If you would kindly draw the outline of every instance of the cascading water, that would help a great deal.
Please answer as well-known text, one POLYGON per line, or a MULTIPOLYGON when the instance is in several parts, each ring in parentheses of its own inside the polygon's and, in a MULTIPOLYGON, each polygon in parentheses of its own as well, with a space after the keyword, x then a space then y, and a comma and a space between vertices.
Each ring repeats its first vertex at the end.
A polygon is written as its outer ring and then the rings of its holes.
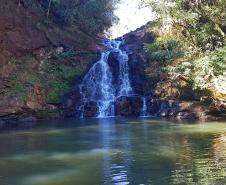
POLYGON ((120 63, 119 68, 120 68, 119 75, 120 85, 119 92, 118 96, 124 96, 128 95, 132 93, 132 89, 129 78, 129 70, 128 59, 128 55, 125 51, 119 50, 120 54, 119 52, 120 61, 119 59, 120 63))
POLYGON ((86 75, 83 80, 80 86, 80 93, 82 97, 82 103, 83 105, 89 102, 96 102, 98 107, 98 117, 106 117, 115 116, 115 102, 118 96, 127 96, 133 93, 129 78, 129 73, 128 56, 127 52, 120 49, 121 41, 111 40, 113 41, 106 41, 105 46, 110 50, 102 52, 101 59, 97 62, 96 62, 86 75), (108 62, 109 55, 112 51, 117 53, 117 61, 119 64, 119 69, 118 84, 113 86, 113 74, 108 62))
POLYGON ((146 117, 150 115, 148 115, 148 111, 147 108, 148 110, 147 105, 147 98, 146 97, 142 97, 142 107, 140 115, 142 117, 146 117))

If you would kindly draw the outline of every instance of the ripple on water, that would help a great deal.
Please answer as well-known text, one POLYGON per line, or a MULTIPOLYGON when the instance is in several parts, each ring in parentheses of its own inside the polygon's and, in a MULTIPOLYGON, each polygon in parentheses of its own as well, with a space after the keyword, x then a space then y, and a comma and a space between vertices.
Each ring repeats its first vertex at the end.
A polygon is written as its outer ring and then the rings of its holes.
POLYGON ((125 185, 129 184, 128 179, 126 168, 125 166, 119 166, 115 164, 114 163, 111 167, 111 179, 114 184, 121 185, 125 185))
POLYGON ((98 121, 96 125, 78 128, 66 129, 61 129, 51 128, 40 130, 21 131, 10 133, 0 135, 0 185, 129 185, 127 184, 136 185, 168 185, 226 185, 226 124, 220 123, 211 123, 192 125, 150 121, 145 121, 135 120, 134 123, 129 123, 118 118, 119 122, 124 124, 116 124, 105 119, 100 125, 98 121))

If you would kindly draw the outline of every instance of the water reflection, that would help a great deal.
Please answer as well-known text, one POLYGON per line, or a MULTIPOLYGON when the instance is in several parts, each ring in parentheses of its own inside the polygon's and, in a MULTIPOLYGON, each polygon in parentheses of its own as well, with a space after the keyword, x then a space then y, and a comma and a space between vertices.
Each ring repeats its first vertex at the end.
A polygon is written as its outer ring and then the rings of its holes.
POLYGON ((125 185, 129 184, 130 164, 132 160, 131 154, 131 150, 130 133, 128 130, 121 132, 117 132, 116 128, 116 122, 114 118, 110 121, 105 119, 100 119, 99 122, 100 142, 101 142, 104 149, 120 148, 120 152, 119 150, 114 156, 104 156, 103 161, 103 171, 104 177, 103 184, 106 185, 112 184, 119 185, 125 185), (115 142, 115 140, 119 140, 121 142, 115 142), (117 143, 121 145, 118 146, 116 145, 117 143))
POLYGON ((36 127, 28 130, 18 130, 3 132, 0 135, 0 185, 6 185, 102 185, 168 185, 222 185, 226 184, 226 123, 195 124, 194 125, 186 124, 178 124, 167 122, 156 121, 147 119, 131 120, 116 118, 109 119, 98 119, 82 120, 80 125, 76 127, 73 120, 69 125, 65 122, 36 127))

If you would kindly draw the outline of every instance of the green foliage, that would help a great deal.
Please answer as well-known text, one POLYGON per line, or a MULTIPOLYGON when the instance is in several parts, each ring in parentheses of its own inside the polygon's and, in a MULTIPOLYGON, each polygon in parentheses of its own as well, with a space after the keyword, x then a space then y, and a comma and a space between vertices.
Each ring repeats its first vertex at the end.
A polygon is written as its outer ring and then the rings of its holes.
POLYGON ((56 76, 57 76, 63 80, 71 81, 77 77, 81 75, 82 71, 78 68, 74 67, 75 68, 68 66, 62 65, 60 66, 59 66, 57 70, 54 72, 56 76))
POLYGON ((40 112, 36 112, 35 115, 38 119, 45 119, 53 117, 52 118, 59 116, 59 111, 38 111, 40 112))
POLYGON ((48 95, 47 98, 47 102, 50 103, 59 103, 59 101, 60 97, 61 97, 67 93, 69 92, 70 88, 70 84, 67 82, 59 81, 55 81, 57 82, 53 82, 51 85, 51 91, 48 95))
POLYGON ((209 89, 216 89, 220 92, 225 92, 225 84, 226 64, 226 49, 225 45, 226 41, 226 21, 225 0, 213 1, 204 0, 202 1, 178 0, 143 0, 144 3, 150 6, 157 14, 157 21, 160 24, 155 24, 154 31, 159 35, 172 35, 177 38, 179 37, 183 42, 181 48, 184 55, 180 55, 177 57, 171 57, 174 53, 172 51, 172 55, 168 55, 168 47, 161 47, 160 48, 158 38, 155 43, 146 47, 146 49, 154 59, 162 61, 165 60, 170 61, 178 58, 178 60, 168 64, 166 68, 172 79, 176 79, 180 76, 189 81, 193 87, 195 91, 204 92, 208 92, 209 89), (156 31, 156 25, 158 26, 158 30, 156 31))
POLYGON ((202 57, 195 60, 182 62, 175 66, 169 66, 166 68, 169 73, 175 79, 180 75, 190 80, 195 90, 204 90, 212 86, 213 84, 213 80, 217 78, 221 78, 221 76, 225 74, 226 68, 226 47, 222 48, 220 48, 212 52, 211 52, 207 55, 202 57))
POLYGON ((78 27, 83 31, 89 34, 95 34, 95 35, 103 33, 107 29, 115 22, 118 20, 114 13, 115 7, 119 0, 37 0, 20 0, 26 6, 33 8, 33 9, 42 11, 47 17, 47 19, 51 19, 60 26, 72 26, 74 25, 78 27))
POLYGON ((14 96, 19 98, 22 100, 27 101, 29 97, 33 92, 34 87, 38 85, 40 87, 46 92, 47 97, 43 97, 43 100, 47 100, 48 103, 59 103, 61 97, 68 93, 72 86, 74 81, 78 79, 86 69, 86 64, 80 64, 73 58, 75 52, 71 50, 66 50, 68 51, 62 53, 58 58, 56 56, 51 58, 47 60, 37 62, 32 55, 16 60, 12 60, 13 64, 22 67, 14 71, 14 75, 12 75, 10 80, 9 87, 2 90, 1 93, 2 96, 14 96), (62 60, 58 59, 61 58, 62 60))
POLYGON ((89 57, 94 56, 98 56, 98 53, 87 51, 76 51, 72 49, 69 49, 67 50, 55 55, 56 59, 60 61, 67 60, 71 59, 74 60, 74 57, 77 56, 87 56, 85 57, 91 56, 89 57))
POLYGON ((25 85, 21 83, 17 83, 12 89, 10 93, 11 96, 17 96, 21 98, 22 100, 26 101, 28 92, 28 90, 25 86, 25 85))
POLYGON ((210 61, 210 65, 214 70, 214 75, 219 76, 217 75, 222 75, 226 70, 226 45, 224 48, 220 48, 209 54, 211 55, 209 55, 210 61))
POLYGON ((50 83, 50 91, 48 94, 47 99, 48 103, 58 103, 61 97, 67 93, 68 93, 72 84, 73 80, 74 80, 82 74, 82 70, 79 68, 70 66, 62 65, 58 65, 57 67, 53 68, 51 74, 52 72, 53 77, 57 79, 56 81, 50 83))
POLYGON ((163 36, 165 37, 158 37, 154 43, 150 44, 145 44, 145 51, 149 53, 152 59, 152 60, 159 61, 170 61, 172 60, 183 56, 182 45, 179 39, 178 39, 171 37, 163 36))
POLYGON ((76 56, 76 52, 74 50, 70 49, 69 50, 62 52, 56 55, 56 58, 61 61, 69 58, 74 58, 72 57, 76 56))
POLYGON ((25 74, 19 74, 17 73, 11 77, 12 80, 15 84, 10 88, 9 92, 7 92, 6 96, 16 96, 20 98, 20 99, 25 101, 27 100, 29 91, 32 89, 35 84, 40 84, 40 80, 37 76, 33 75, 30 75, 29 79, 28 79, 23 80, 21 76, 25 74))
POLYGON ((157 14, 157 16, 162 22, 161 28, 169 24, 168 26, 171 26, 172 31, 184 38, 189 43, 191 47, 196 48, 203 52, 213 50, 219 47, 223 47, 225 42, 226 26, 225 18, 226 20, 225 4, 225 0, 213 1, 201 1, 179 0, 174 1, 172 0, 144 0, 144 2, 152 7, 157 14))

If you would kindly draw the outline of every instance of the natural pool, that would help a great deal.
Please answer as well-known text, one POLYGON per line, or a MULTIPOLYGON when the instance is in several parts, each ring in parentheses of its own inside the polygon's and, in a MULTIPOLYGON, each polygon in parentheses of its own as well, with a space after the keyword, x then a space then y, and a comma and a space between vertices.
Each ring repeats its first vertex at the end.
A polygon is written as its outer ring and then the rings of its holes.
POLYGON ((23 124, 23 126, 5 129, 0 132, 0 185, 128 185, 165 185, 169 184, 192 185, 226 185, 226 122, 218 122, 194 124, 188 124, 174 123, 160 120, 111 118, 108 119, 59 120, 57 121, 44 121, 33 125, 23 124))

